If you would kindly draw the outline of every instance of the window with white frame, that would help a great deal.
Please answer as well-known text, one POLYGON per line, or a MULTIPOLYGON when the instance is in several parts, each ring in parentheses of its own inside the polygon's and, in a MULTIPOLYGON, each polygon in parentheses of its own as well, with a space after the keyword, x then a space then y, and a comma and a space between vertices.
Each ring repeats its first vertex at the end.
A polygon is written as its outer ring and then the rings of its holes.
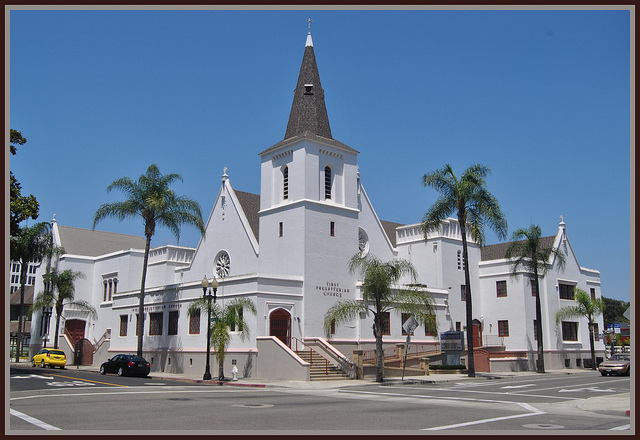
POLYGON ((578 323, 571 321, 563 321, 561 325, 562 331, 562 335, 563 341, 578 341, 578 323))

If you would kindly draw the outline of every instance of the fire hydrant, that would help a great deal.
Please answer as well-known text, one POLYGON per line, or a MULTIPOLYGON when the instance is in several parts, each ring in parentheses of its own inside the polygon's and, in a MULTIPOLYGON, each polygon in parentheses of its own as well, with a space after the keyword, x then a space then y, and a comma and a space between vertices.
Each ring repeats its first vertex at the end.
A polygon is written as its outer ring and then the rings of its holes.
POLYGON ((237 374, 238 370, 236 365, 234 365, 232 369, 232 372, 233 376, 232 381, 237 381, 237 374))

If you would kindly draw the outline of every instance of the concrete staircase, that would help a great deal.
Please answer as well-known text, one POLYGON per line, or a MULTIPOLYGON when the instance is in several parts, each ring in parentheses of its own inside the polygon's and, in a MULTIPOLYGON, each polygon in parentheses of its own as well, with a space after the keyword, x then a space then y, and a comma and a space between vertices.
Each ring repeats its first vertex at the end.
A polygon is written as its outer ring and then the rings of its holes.
POLYGON ((308 350, 296 351, 296 354, 306 362, 311 363, 310 372, 310 380, 314 381, 323 380, 339 380, 350 379, 347 373, 335 366, 330 364, 327 360, 318 353, 309 349, 308 350))

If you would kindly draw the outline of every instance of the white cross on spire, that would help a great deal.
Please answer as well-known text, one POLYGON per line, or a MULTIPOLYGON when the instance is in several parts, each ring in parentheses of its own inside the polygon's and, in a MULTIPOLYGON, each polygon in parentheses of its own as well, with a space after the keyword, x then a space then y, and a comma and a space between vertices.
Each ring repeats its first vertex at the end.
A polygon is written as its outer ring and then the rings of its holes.
POLYGON ((309 32, 310 34, 310 28, 312 21, 313 20, 309 17, 307 20, 309 32))

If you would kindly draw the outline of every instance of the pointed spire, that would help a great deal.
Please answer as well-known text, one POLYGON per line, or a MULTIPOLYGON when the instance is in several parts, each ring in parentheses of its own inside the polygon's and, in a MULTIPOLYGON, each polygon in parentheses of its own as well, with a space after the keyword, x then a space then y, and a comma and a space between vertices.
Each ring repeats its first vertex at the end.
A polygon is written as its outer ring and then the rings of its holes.
POLYGON ((309 32, 307 36, 303 58, 298 80, 294 93, 294 98, 286 131, 284 139, 308 133, 331 139, 332 137, 324 97, 324 92, 321 86, 310 30, 311 19, 308 19, 309 27, 309 32))

